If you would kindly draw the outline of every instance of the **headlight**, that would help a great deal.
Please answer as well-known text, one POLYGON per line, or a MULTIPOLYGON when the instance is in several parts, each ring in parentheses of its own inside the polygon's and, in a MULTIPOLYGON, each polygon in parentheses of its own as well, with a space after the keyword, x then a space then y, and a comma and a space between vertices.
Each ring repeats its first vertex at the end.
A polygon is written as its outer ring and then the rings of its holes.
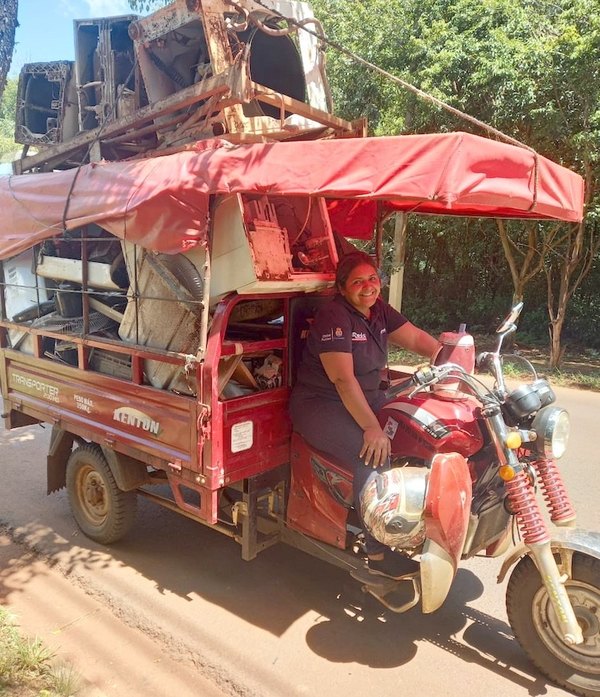
POLYGON ((548 406, 542 408, 536 415, 530 428, 535 431, 537 435, 534 448, 547 459, 558 459, 564 455, 567 447, 570 430, 570 420, 567 411, 558 407, 548 406))

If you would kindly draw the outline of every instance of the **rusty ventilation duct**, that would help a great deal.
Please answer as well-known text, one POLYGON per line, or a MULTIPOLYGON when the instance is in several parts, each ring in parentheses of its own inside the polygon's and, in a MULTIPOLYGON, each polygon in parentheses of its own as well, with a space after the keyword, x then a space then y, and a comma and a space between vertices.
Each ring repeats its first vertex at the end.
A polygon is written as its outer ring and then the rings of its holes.
POLYGON ((77 131, 77 118, 76 95, 73 72, 73 63, 68 61, 58 61, 54 62, 26 64, 21 71, 18 84, 15 129, 15 142, 28 145, 38 145, 58 143, 73 137, 77 131))
POLYGON ((356 126, 331 115, 332 107, 318 38, 280 27, 280 14, 319 26, 308 4, 291 0, 270 0, 273 9, 258 11, 253 0, 177 0, 142 18, 132 15, 74 21, 75 61, 26 65, 20 79, 16 142, 36 145, 38 152, 18 160, 13 169, 21 174, 25 169, 69 167, 86 159, 117 159, 176 147, 215 135, 227 135, 233 139, 256 136, 278 139, 313 137, 327 128, 331 132, 356 133, 356 126), (52 144, 64 144, 64 149, 50 150, 52 144))
MULTIPOLYGON (((249 62, 250 76, 253 81, 281 94, 291 97, 299 101, 306 102, 306 82, 301 57, 292 39, 288 36, 271 36, 255 27, 239 34, 240 41, 246 43, 249 49, 249 62)), ((254 102, 243 106, 243 112, 246 117, 266 115, 275 118, 280 118, 280 111, 275 107, 254 102)), ((290 112, 285 113, 286 118, 290 112)))
POLYGON ((140 102, 140 94, 137 95, 133 43, 128 34, 129 24, 138 17, 133 15, 87 20, 78 20, 74 22, 76 70, 79 104, 79 128, 84 131, 94 129, 105 122, 133 112, 140 102))

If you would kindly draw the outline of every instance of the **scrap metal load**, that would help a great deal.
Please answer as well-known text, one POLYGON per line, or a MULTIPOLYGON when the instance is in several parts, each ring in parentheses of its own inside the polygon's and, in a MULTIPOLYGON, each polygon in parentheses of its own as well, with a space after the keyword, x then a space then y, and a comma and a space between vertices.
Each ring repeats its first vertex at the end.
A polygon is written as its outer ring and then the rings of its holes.
POLYGON ((322 28, 308 4, 291 0, 267 0, 268 9, 252 0, 178 0, 146 17, 132 15, 74 21, 75 60, 24 65, 19 79, 15 138, 25 146, 22 157, 12 165, 16 175, 0 185, 0 198, 9 206, 0 231, 3 274, 1 346, 29 356, 95 371, 186 394, 196 394, 197 385, 186 377, 190 360, 206 350, 206 336, 216 304, 228 293, 278 293, 322 288, 332 284, 337 254, 324 200, 304 197, 267 199, 263 194, 222 196, 209 213, 207 189, 186 176, 181 163, 168 161, 169 154, 198 148, 197 142, 215 138, 235 144, 365 135, 365 121, 351 123, 333 116, 320 39, 322 28), (105 170, 106 166, 122 167, 120 173, 105 170), (210 246, 207 231, 209 222, 212 230, 210 246), (168 172, 167 181, 154 178, 168 172), (79 215, 82 202, 88 211, 79 215), (138 170, 146 162, 151 170, 138 170))
POLYGON ((288 0, 269 0, 270 11, 250 0, 179 0, 141 19, 135 15, 74 21, 75 61, 26 64, 20 74, 15 139, 25 145, 25 156, 14 164, 15 173, 73 167, 90 160, 119 160, 183 146, 190 142, 217 135, 236 142, 261 139, 277 140, 355 134, 364 135, 364 122, 352 123, 333 116, 320 41, 321 27, 307 3, 288 0), (281 15, 298 23, 280 25, 281 15), (30 146, 36 146, 37 154, 26 156, 30 146))

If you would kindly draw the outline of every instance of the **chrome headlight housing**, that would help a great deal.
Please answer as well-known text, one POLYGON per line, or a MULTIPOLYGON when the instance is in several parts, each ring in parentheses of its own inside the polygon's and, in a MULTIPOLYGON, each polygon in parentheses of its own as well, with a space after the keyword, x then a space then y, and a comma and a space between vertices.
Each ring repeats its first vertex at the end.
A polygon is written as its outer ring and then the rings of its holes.
POLYGON ((570 430, 570 419, 567 411, 561 408, 552 406, 546 406, 539 410, 534 419, 531 426, 531 430, 535 431, 537 437, 534 446, 536 451, 547 459, 558 459, 563 456, 567 448, 570 430))

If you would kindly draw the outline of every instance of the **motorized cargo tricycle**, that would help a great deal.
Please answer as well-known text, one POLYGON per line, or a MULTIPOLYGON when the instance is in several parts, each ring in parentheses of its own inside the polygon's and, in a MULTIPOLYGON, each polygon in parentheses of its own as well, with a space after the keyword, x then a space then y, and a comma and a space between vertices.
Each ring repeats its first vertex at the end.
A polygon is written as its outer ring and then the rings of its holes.
MULTIPOLYGON (((482 150, 488 141, 463 134, 240 146, 220 144, 134 163, 103 163, 68 172, 15 177, 4 188, 8 221, 2 230, 3 282, 0 356, 5 423, 9 429, 38 422, 53 424, 48 463, 48 492, 66 487, 76 523, 92 539, 105 544, 118 541, 134 522, 137 496, 145 497, 238 540, 245 560, 278 541, 288 543, 348 568, 363 587, 393 611, 406 611, 420 602, 423 613, 436 611, 448 593, 461 560, 477 555, 504 556, 500 579, 513 567, 506 596, 509 618, 516 636, 537 666, 553 680, 581 695, 600 695, 600 536, 574 528, 575 514, 557 464, 568 439, 568 414, 556 405, 550 383, 534 375, 529 383, 510 390, 503 377, 501 351, 504 338, 515 330, 517 307, 498 330, 496 349, 478 356, 479 370, 491 373, 493 386, 473 374, 472 343, 452 339, 436 363, 392 384, 378 418, 393 443, 391 469, 374 474, 363 492, 361 513, 372 533, 398 552, 418 559, 421 570, 399 581, 371 577, 363 566, 360 531, 351 498, 352 476, 342 464, 310 448, 292 431, 286 408, 311 317, 332 294, 333 273, 346 236, 363 236, 395 210, 468 214, 574 218, 580 197, 562 203, 551 199, 559 174, 573 193, 578 180, 554 164, 529 161, 538 173, 530 201, 516 202, 514 171, 499 181, 497 163, 482 150), (454 185, 475 166, 490 171, 477 196, 454 185), (452 182, 439 179, 439 157, 444 154, 454 166, 452 182), (535 489, 542 491, 553 523, 550 528, 539 509, 535 489), (63 233, 55 234, 64 212, 64 199, 74 193, 63 233), (412 586, 412 599, 398 603, 396 593, 401 584, 412 586), (552 170, 553 186, 545 188, 544 169, 552 170), (421 192, 413 189, 417 171, 425 185, 421 192)), ((504 145, 503 156, 521 162, 528 152, 504 145)))

